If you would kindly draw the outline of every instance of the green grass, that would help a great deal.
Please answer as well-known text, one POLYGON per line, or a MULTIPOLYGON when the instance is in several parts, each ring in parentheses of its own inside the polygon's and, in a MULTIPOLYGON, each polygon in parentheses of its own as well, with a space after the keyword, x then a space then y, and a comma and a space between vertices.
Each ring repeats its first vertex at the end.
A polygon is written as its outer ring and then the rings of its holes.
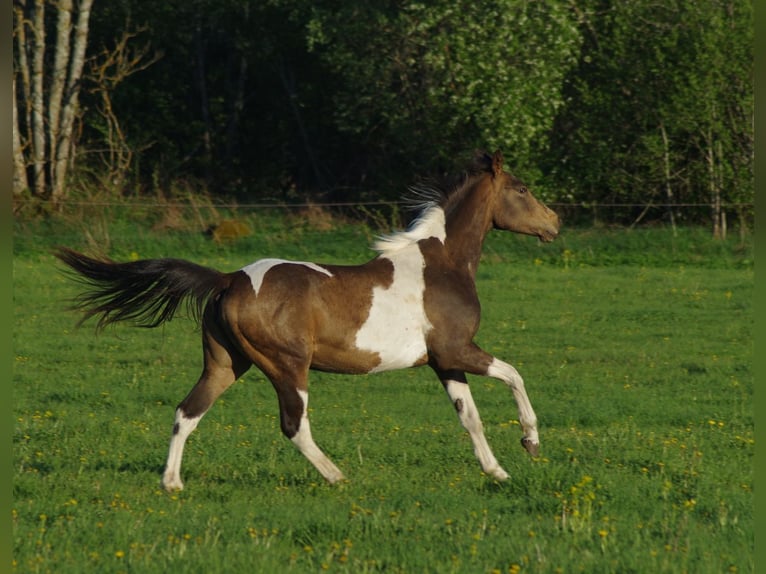
MULTIPOLYGON (((317 441, 350 480, 330 487, 279 431, 275 393, 261 374, 252 370, 217 402, 189 440, 182 473, 187 489, 172 496, 158 488, 176 406, 197 379, 201 365, 198 328, 182 318, 154 331, 118 325, 97 336, 89 326, 75 330, 76 316, 64 310, 63 300, 76 292, 47 252, 52 244, 87 245, 78 227, 39 223, 17 226, 14 265, 14 482, 13 539, 15 572, 443 572, 697 572, 754 572, 753 469, 753 246, 711 241, 705 230, 681 229, 675 237, 666 229, 592 231, 566 230, 558 242, 543 246, 531 239, 497 233, 489 237, 478 279, 484 314, 478 343, 519 368, 540 421, 541 457, 533 460, 521 448, 515 403, 502 383, 477 376, 470 379, 488 439, 512 479, 501 484, 481 474, 469 441, 438 381, 427 368, 351 378, 314 373, 311 382, 312 427, 317 441)), ((266 255, 348 263, 366 260, 372 231, 360 225, 341 225, 324 232, 285 218, 261 217, 255 235, 230 246, 216 246, 198 232, 152 232, 148 226, 119 220, 109 226, 109 253, 116 258, 175 256, 229 270, 266 255)))

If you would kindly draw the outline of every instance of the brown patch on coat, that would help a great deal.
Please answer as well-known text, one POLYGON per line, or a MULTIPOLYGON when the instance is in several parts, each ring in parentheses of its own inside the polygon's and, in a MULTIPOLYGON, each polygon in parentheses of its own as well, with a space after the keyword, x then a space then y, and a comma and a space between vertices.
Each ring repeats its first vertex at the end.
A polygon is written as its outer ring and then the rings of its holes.
POLYGON ((381 362, 377 353, 356 349, 355 336, 368 317, 372 303, 373 289, 379 287, 388 288, 393 281, 393 263, 386 258, 378 258, 360 266, 321 265, 332 277, 300 264, 279 263, 267 271, 256 297, 250 277, 244 272, 239 271, 221 302, 225 322, 230 326, 233 341, 239 341, 240 351, 269 376, 281 378, 308 368, 332 372, 353 373, 367 373, 381 362))

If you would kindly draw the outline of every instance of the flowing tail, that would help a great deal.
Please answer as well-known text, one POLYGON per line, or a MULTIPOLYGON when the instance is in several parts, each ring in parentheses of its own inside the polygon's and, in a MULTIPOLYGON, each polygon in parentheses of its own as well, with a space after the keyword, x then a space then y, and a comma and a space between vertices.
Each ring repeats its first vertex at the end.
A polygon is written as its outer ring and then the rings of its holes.
POLYGON ((75 272, 74 276, 86 289, 73 299, 73 308, 85 312, 79 324, 94 316, 98 316, 97 330, 117 321, 128 321, 142 327, 155 327, 173 318, 180 304, 185 300, 188 313, 196 320, 200 320, 206 302, 226 289, 231 281, 231 275, 184 260, 169 258, 141 260, 123 263, 89 257, 68 248, 61 247, 54 252, 55 256, 75 272))

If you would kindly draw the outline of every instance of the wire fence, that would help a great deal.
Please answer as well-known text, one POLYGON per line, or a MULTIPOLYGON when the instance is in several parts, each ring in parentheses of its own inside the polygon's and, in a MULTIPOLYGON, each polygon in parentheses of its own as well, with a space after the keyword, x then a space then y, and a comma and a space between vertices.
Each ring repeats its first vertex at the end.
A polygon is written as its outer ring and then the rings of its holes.
MULTIPOLYGON (((93 210, 120 211, 138 213, 194 212, 197 216, 215 220, 224 217, 250 216, 259 211, 278 212, 296 214, 310 210, 315 214, 323 212, 347 217, 353 220, 375 221, 379 225, 401 225, 413 215, 412 204, 404 200, 312 201, 282 201, 278 200, 253 202, 219 201, 204 196, 178 200, 96 199, 91 200, 73 199, 59 201, 53 210, 63 215, 91 215, 93 210)), ((659 203, 576 201, 554 201, 546 204, 558 213, 564 222, 571 225, 606 225, 632 226, 653 223, 707 224, 715 217, 734 220, 742 229, 754 227, 754 202, 722 202, 717 205, 712 202, 683 202, 659 203)), ((23 219, 25 213, 33 212, 46 203, 38 199, 21 199, 14 202, 14 214, 23 219)))
MULTIPOLYGON (((110 201, 96 200, 92 201, 84 200, 63 200, 56 204, 60 209, 67 206, 78 207, 122 207, 127 209, 142 208, 156 208, 205 206, 220 209, 284 209, 357 207, 396 206, 411 206, 410 202, 398 200, 358 201, 316 202, 312 201, 298 202, 204 202, 195 203, 178 201, 146 201, 118 200, 110 201)), ((546 202, 549 207, 554 207, 580 209, 602 209, 618 208, 641 209, 649 208, 658 209, 713 208, 714 204, 710 202, 646 203, 623 203, 588 201, 579 202, 546 202)), ((733 211, 754 208, 754 202, 720 202, 720 208, 733 211)), ((15 203, 29 205, 41 203, 34 200, 19 200, 15 203)))

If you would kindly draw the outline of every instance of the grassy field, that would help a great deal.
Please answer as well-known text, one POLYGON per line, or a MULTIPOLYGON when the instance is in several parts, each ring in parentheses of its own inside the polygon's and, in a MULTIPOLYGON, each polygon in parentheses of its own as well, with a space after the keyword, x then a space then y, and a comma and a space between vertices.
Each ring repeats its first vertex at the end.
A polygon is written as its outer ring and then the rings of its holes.
POLYGON ((62 301, 76 292, 47 251, 55 243, 83 249, 88 242, 105 245, 115 259, 174 255, 229 271, 265 255, 350 263, 368 259, 371 230, 361 225, 336 224, 320 229, 296 219, 270 216, 252 220, 255 234, 228 246, 216 245, 196 231, 152 231, 150 227, 121 219, 100 227, 57 223, 16 224, 14 252, 14 438, 13 572, 160 572, 461 572, 710 573, 754 571, 753 463, 753 245, 712 241, 705 230, 681 229, 676 237, 667 229, 567 230, 553 245, 498 232, 488 239, 478 281, 484 315, 478 343, 519 368, 540 421, 541 457, 532 460, 521 448, 515 403, 501 382, 478 377, 470 379, 489 442, 512 479, 501 484, 483 475, 444 391, 427 368, 356 377, 312 375, 312 427, 317 441, 350 480, 331 487, 280 433, 275 395, 262 374, 252 370, 219 400, 189 440, 182 473, 187 489, 171 496, 158 488, 176 406, 197 379, 201 364, 198 328, 182 318, 154 331, 117 325, 96 336, 90 326, 75 330, 76 318, 62 301))

